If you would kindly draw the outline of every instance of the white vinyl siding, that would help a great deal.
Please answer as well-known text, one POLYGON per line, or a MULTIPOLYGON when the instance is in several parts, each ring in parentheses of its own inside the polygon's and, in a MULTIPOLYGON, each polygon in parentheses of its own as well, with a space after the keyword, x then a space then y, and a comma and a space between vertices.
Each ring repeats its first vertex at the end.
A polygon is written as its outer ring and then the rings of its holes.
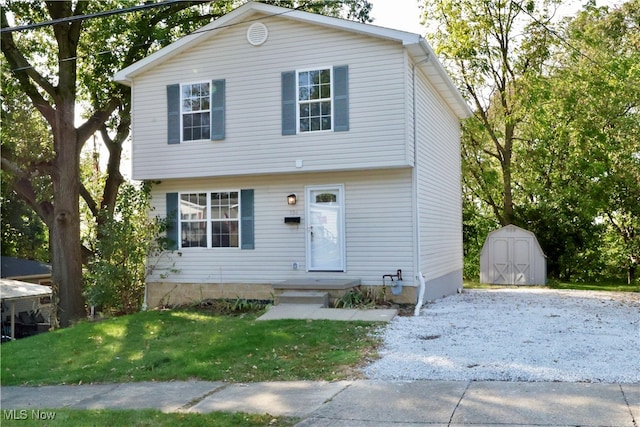
POLYGON ((417 199, 420 222, 420 267, 427 281, 461 270, 463 261, 462 235, 460 140, 460 126, 457 118, 440 97, 436 95, 423 76, 417 70, 416 75, 416 96, 417 184, 417 199))
POLYGON ((265 23, 270 31, 267 43, 257 48, 246 42, 246 31, 250 23, 235 25, 219 32, 213 37, 136 77, 133 94, 133 178, 138 179, 158 179, 207 176, 219 176, 287 172, 402 167, 412 165, 407 155, 406 88, 406 56, 402 44, 278 18, 271 18, 265 23), (298 135, 282 136, 281 121, 281 73, 289 70, 318 69, 328 66, 348 65, 349 130, 344 132, 307 132, 298 135), (167 135, 166 86, 182 81, 207 81, 222 77, 226 80, 225 139, 220 141, 197 141, 187 144, 166 145, 167 135), (302 160, 302 168, 296 167, 296 160, 302 160))
POLYGON ((152 189, 153 214, 166 211, 166 192, 180 192, 188 188, 190 192, 206 192, 213 188, 254 188, 255 234, 255 249, 250 251, 220 251, 204 248, 190 248, 165 254, 159 259, 151 259, 148 265, 155 265, 155 271, 147 280, 180 283, 268 283, 297 278, 337 278, 360 279, 365 285, 382 285, 382 274, 395 274, 397 269, 402 269, 408 285, 415 274, 412 268, 414 242, 411 203, 411 168, 373 172, 369 171, 334 173, 286 174, 270 176, 176 180, 166 180, 152 189), (305 186, 344 184, 345 206, 346 272, 306 272, 305 186), (284 224, 284 217, 301 216, 301 224, 284 224), (286 195, 297 193, 297 205, 287 205, 286 195), (292 268, 294 261, 299 264, 298 271, 292 268))

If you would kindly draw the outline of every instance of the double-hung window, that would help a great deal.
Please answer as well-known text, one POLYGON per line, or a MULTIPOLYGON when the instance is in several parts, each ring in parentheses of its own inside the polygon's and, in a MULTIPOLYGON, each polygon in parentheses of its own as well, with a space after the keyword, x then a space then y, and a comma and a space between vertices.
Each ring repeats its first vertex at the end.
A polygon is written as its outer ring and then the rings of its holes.
POLYGON ((349 69, 347 65, 301 70, 286 71, 281 73, 281 93, 282 135, 293 135, 304 133, 327 131, 340 132, 349 130, 349 85, 348 81, 349 69))
POLYGON ((210 82, 186 84, 181 85, 181 107, 182 129, 182 141, 188 141, 210 139, 211 120, 210 109, 210 82))
POLYGON ((298 88, 298 99, 299 131, 302 132, 332 130, 332 71, 330 67, 325 69, 306 71, 301 71, 297 73, 298 88))
POLYGON ((229 191, 225 192, 214 192, 180 193, 179 206, 180 248, 194 247, 212 248, 219 247, 239 247, 239 224, 240 200, 238 191, 229 191))

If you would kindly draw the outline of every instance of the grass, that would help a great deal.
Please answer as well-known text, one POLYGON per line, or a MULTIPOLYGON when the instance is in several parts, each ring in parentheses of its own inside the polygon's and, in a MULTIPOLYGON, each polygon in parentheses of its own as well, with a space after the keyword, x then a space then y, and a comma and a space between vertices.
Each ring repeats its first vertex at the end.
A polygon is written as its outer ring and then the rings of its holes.
POLYGON ((194 310, 166 310, 143 312, 96 322, 80 322, 75 326, 2 344, 2 385, 70 384, 201 379, 212 381, 243 382, 295 380, 334 380, 352 378, 358 374, 356 367, 369 355, 373 353, 379 342, 371 333, 379 327, 376 323, 292 320, 256 321, 256 315, 234 316, 222 316, 194 310))
POLYGON ((621 292, 640 292, 640 283, 632 284, 630 285, 625 283, 615 282, 587 283, 569 283, 557 281, 551 281, 548 285, 549 288, 554 289, 563 289, 586 290, 621 292))
POLYGON ((184 427, 217 426, 259 427, 266 426, 293 426, 297 420, 293 418, 283 417, 274 417, 270 415, 252 415, 241 413, 226 413, 218 412, 207 414, 166 413, 155 410, 85 410, 57 409, 45 410, 41 409, 35 411, 27 410, 12 412, 3 411, 0 421, 1 426, 38 427, 45 425, 49 427, 78 426, 109 427, 117 426, 154 427, 168 427, 179 426, 184 427), (49 418, 37 419, 40 413, 49 418))
MULTIPOLYGON (((615 282, 607 282, 587 283, 571 282, 549 281, 545 288, 567 290, 590 290, 601 291, 624 292, 640 292, 640 284, 633 284, 629 285, 625 283, 615 282)), ((505 287, 513 287, 488 284, 484 284, 473 281, 464 281, 464 288, 471 289, 487 289, 505 287)), ((516 288, 520 286, 512 286, 516 288)))

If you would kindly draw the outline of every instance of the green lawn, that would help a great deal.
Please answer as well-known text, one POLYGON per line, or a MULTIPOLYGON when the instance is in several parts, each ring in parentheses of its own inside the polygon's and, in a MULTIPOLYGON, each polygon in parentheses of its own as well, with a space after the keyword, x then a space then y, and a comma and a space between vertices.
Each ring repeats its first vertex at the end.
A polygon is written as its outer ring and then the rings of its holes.
POLYGON ((58 427, 81 426, 104 427, 124 426, 139 427, 172 427, 176 426, 185 427, 227 426, 250 427, 276 426, 281 427, 294 425, 297 420, 293 418, 281 417, 275 417, 268 415, 252 415, 240 413, 223 413, 219 412, 207 414, 163 413, 156 410, 84 410, 56 409, 40 410, 37 414, 29 410, 11 412, 3 411, 0 425, 5 426, 28 427, 58 427), (38 416, 44 417, 39 421, 38 416))
POLYGON ((361 322, 311 321, 299 320, 255 321, 256 315, 234 316, 223 316, 197 311, 181 310, 143 312, 96 322, 82 322, 72 327, 2 344, 2 385, 25 385, 184 380, 195 379, 215 381, 242 382, 294 380, 334 380, 354 377, 358 373, 354 368, 374 352, 379 342, 371 334, 380 324, 361 322))
MULTIPOLYGON (((589 290, 604 291, 627 292, 640 292, 640 284, 635 284, 629 285, 624 283, 616 282, 583 283, 571 282, 549 281, 547 285, 543 287, 552 289, 575 290, 589 290)), ((464 288, 471 289, 487 289, 505 287, 518 288, 522 286, 502 286, 498 285, 484 284, 474 281, 464 281, 464 288)))

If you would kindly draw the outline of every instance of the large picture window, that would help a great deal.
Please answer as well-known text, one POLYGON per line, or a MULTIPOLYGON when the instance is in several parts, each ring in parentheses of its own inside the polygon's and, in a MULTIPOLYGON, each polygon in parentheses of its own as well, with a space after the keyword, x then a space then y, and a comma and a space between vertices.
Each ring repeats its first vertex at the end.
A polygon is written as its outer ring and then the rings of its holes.
POLYGON ((332 101, 331 68, 317 70, 298 72, 298 101, 299 123, 299 131, 304 132, 330 130, 332 129, 332 101))
POLYGON ((180 248, 194 247, 212 248, 219 247, 239 247, 239 217, 240 207, 238 191, 229 191, 227 192, 188 193, 180 194, 179 212, 180 224, 180 248))
POLYGON ((211 120, 210 111, 210 82, 186 84, 181 85, 181 106, 182 128, 182 141, 188 141, 210 139, 211 120))

